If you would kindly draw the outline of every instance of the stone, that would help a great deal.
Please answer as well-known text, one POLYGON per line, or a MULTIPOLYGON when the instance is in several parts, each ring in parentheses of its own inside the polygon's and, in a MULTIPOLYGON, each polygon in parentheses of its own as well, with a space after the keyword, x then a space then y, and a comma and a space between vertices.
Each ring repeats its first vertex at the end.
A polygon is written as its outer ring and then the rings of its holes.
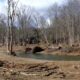
POLYGON ((33 49, 31 48, 26 48, 25 50, 25 54, 27 52, 29 52, 33 49))
POLYGON ((3 67, 4 66, 4 62, 2 61, 0 61, 0 67, 3 67))
POLYGON ((13 56, 16 56, 16 53, 15 52, 11 52, 12 57, 13 56))
POLYGON ((36 53, 39 52, 44 51, 44 49, 40 47, 36 46, 35 48, 34 46, 32 53, 36 53))

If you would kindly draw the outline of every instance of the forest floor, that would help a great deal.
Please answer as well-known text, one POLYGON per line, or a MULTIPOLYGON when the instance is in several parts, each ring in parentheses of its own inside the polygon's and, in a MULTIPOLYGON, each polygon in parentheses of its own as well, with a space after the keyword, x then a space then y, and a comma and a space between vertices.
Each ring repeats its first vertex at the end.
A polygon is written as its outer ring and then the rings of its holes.
POLYGON ((24 58, 26 59, 22 58, 19 58, 4 54, 0 54, 0 80, 80 80, 80 61, 75 62, 77 61, 47 61, 43 60, 45 61, 32 59, 24 58))
MULTIPOLYGON (((41 48, 45 50, 40 52, 41 53, 45 54, 58 55, 69 55, 76 56, 80 55, 80 46, 76 46, 72 47, 68 46, 60 46, 62 47, 56 46, 54 45, 53 47, 53 45, 48 47, 45 45, 40 44, 40 45, 33 44, 30 45, 30 44, 25 47, 26 46, 14 46, 13 51, 18 52, 25 52, 26 47, 27 48, 31 48, 32 49, 37 46, 41 47, 41 48)), ((7 47, 3 46, 1 48, 0 46, 0 51, 1 53, 5 53, 7 51, 7 47)))
MULTIPOLYGON (((4 54, 2 53, 2 49, 5 53, 6 49, 6 47, 1 47, 0 50, 1 51, 0 54, 0 80, 80 80, 80 61, 56 61, 40 60, 26 58, 22 58, 16 57, 10 55, 4 54)), ((23 51, 23 48, 21 47, 15 47, 16 52, 17 51, 22 49, 23 51)))

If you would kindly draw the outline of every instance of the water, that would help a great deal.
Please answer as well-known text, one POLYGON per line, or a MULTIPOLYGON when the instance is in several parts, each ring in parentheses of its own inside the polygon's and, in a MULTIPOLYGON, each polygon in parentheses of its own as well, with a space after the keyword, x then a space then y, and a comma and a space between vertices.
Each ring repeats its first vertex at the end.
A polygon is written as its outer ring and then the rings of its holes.
POLYGON ((45 60, 58 61, 80 61, 80 56, 69 56, 63 55, 65 56, 61 55, 57 55, 45 54, 36 53, 38 54, 27 53, 20 53, 16 56, 26 58, 38 59, 41 60, 45 60))

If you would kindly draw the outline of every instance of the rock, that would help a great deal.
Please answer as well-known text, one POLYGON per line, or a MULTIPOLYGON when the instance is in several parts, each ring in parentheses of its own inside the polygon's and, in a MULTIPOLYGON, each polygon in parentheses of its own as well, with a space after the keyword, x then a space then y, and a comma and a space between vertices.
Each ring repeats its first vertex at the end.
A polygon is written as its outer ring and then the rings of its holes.
POLYGON ((57 48, 60 50, 63 48, 60 46, 57 48))
POLYGON ((54 69, 59 69, 59 66, 54 66, 53 70, 54 69))
POLYGON ((59 72, 60 78, 65 78, 66 76, 64 72, 60 72, 60 74, 59 72))
POLYGON ((27 52, 29 52, 33 49, 31 48, 26 48, 25 50, 25 54, 27 52))
POLYGON ((73 66, 75 69, 79 69, 80 67, 79 65, 75 65, 73 66))
POLYGON ((55 73, 57 73, 55 71, 52 71, 48 72, 49 73, 44 75, 46 76, 50 76, 54 74, 55 73))
POLYGON ((0 61, 0 67, 3 67, 4 66, 4 62, 2 61, 0 61))
POLYGON ((4 75, 9 76, 11 76, 11 74, 8 70, 4 75))
POLYGON ((16 53, 15 52, 11 52, 12 57, 13 56, 16 56, 16 53))
POLYGON ((43 71, 48 71, 48 69, 49 71, 48 66, 42 66, 39 68, 43 71))
POLYGON ((40 47, 36 46, 36 48, 35 46, 32 52, 32 53, 36 53, 39 52, 44 51, 44 49, 40 47))
POLYGON ((17 75, 18 73, 14 71, 10 73, 12 74, 10 75, 17 75))
POLYGON ((28 68, 29 69, 30 69, 38 67, 40 65, 33 65, 28 68))

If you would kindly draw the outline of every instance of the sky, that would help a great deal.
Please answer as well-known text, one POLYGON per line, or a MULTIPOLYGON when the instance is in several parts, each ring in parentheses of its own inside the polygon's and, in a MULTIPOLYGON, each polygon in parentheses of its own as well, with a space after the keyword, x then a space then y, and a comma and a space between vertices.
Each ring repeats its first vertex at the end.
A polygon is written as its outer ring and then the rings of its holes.
POLYGON ((26 5, 28 5, 39 9, 48 7, 54 3, 56 2, 60 4, 65 0, 20 0, 20 2, 26 5))
MULTIPOLYGON (((23 5, 32 7, 33 8, 38 11, 41 16, 45 16, 44 17, 47 21, 50 26, 50 20, 46 14, 46 9, 51 6, 55 3, 59 3, 57 4, 60 5, 64 4, 66 0, 19 0, 18 6, 19 7, 23 5)), ((7 0, 0 0, 0 14, 5 14, 6 16, 7 12, 7 0)), ((13 0, 17 2, 18 0, 13 0)))
MULTIPOLYGON (((65 0, 19 0, 19 1, 18 5, 20 6, 23 5, 30 6, 38 10, 44 9, 54 4, 55 2, 59 4, 63 4, 65 0)), ((7 0, 0 0, 0 12, 2 13, 6 12, 3 10, 6 10, 7 2, 7 0)), ((18 1, 18 0, 14 0, 17 1, 18 1)))

